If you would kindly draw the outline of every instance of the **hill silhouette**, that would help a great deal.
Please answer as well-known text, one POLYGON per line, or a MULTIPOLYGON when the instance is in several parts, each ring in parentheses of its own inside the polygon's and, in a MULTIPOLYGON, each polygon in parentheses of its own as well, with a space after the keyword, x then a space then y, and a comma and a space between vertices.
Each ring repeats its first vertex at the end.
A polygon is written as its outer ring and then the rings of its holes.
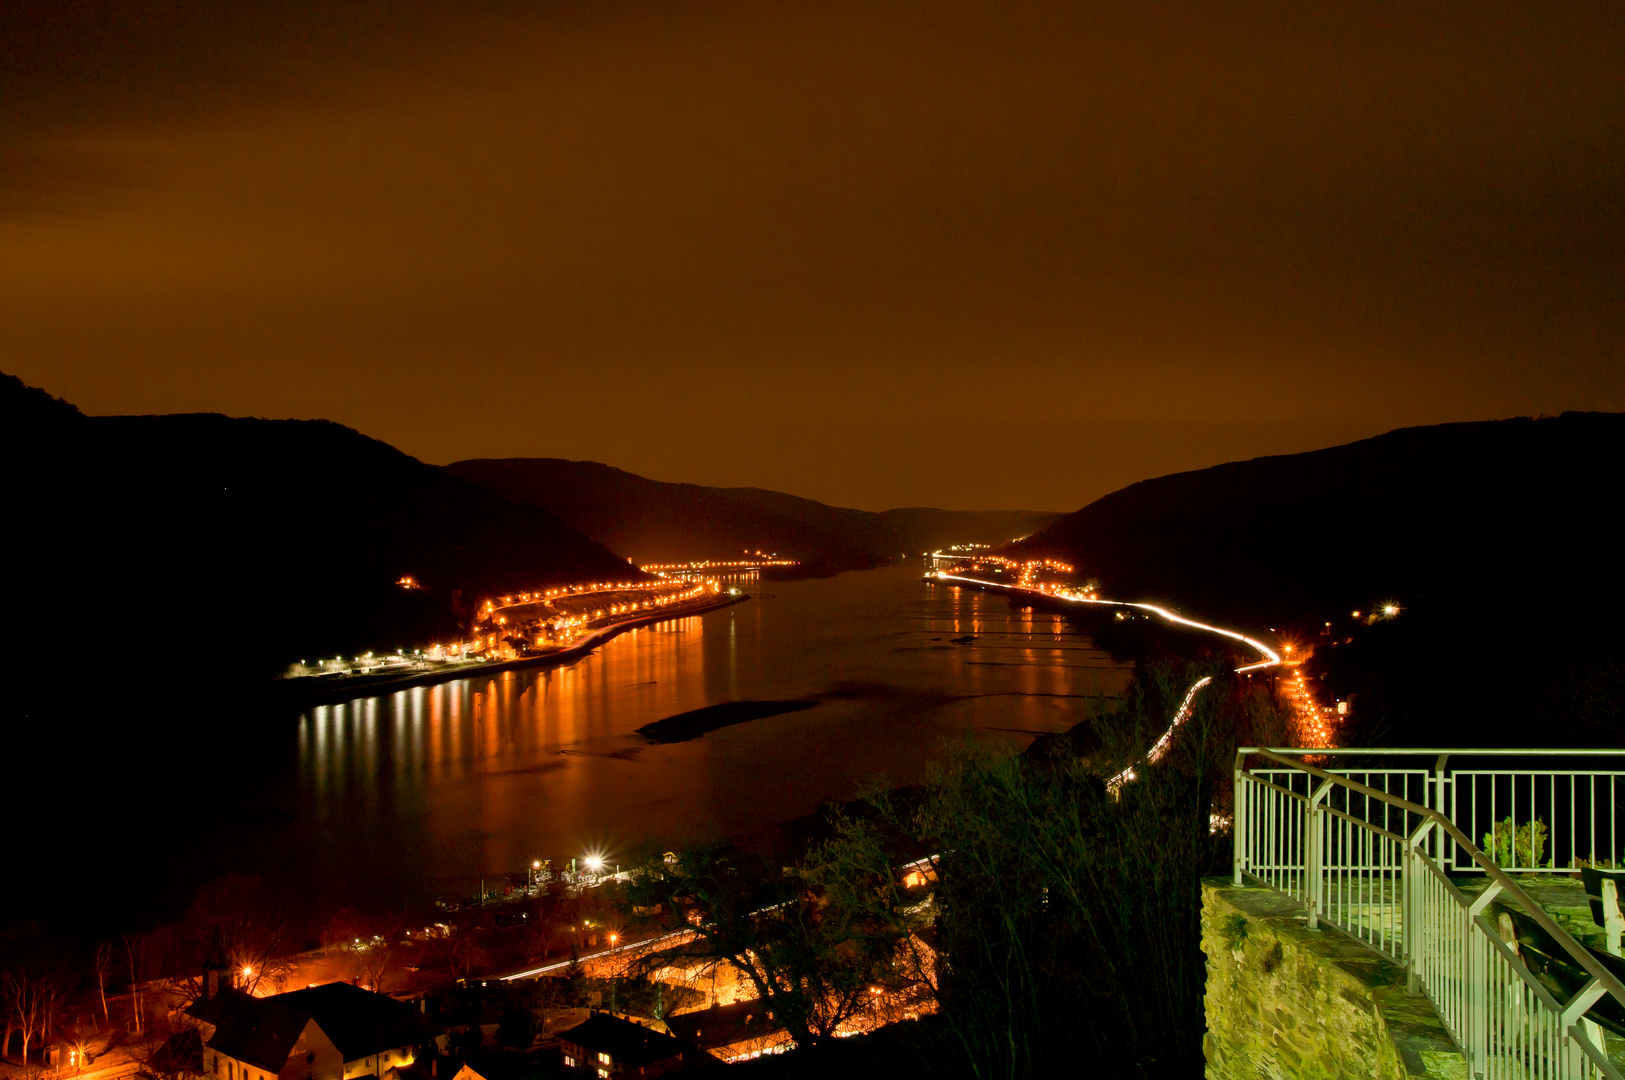
MULTIPOLYGON (((1487 725, 1514 745, 1531 740, 1517 725, 1552 718, 1563 687, 1617 665, 1625 574, 1619 559, 1618 478, 1625 463, 1625 414, 1568 413, 1558 417, 1416 427, 1321 451, 1251 460, 1144 481, 1106 496, 1009 549, 1016 553, 1064 558, 1117 599, 1159 599, 1189 612, 1285 631, 1322 645, 1316 661, 1339 695, 1365 692, 1369 719, 1379 698, 1393 704, 1382 721, 1388 741, 1417 746, 1425 722, 1432 737, 1482 740, 1487 725), (1386 600, 1401 605, 1402 617, 1377 627, 1352 619, 1386 600)), ((1592 727, 1585 737, 1610 742, 1619 736, 1592 727)))
POLYGON ((736 557, 743 551, 776 552, 813 568, 834 570, 873 566, 905 553, 911 555, 959 542, 1002 543, 1048 524, 1060 515, 1033 511, 953 511, 911 507, 877 512, 829 506, 814 500, 757 488, 726 488, 655 481, 607 465, 547 458, 470 459, 445 466, 450 474, 485 487, 508 499, 548 510, 577 529, 641 563, 736 557))
POLYGON ((10 467, 12 568, 3 618, 9 653, 40 672, 71 671, 73 687, 130 677, 264 678, 291 660, 421 643, 456 634, 459 616, 486 595, 555 582, 639 577, 623 559, 536 507, 516 505, 341 425, 324 421, 278 421, 199 415, 91 417, 7 375, 0 378, 0 436, 10 467), (394 584, 408 574, 426 587, 407 592, 394 584))

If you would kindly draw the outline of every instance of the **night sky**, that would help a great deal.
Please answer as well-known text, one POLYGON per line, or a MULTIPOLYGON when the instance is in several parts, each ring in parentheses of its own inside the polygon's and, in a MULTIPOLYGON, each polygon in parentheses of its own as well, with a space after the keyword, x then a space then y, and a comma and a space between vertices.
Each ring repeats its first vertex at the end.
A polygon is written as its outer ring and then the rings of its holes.
POLYGON ((14 0, 0 12, 0 368, 98 413, 198 411, 337 419, 436 464, 478 455, 587 457, 664 480, 760 485, 851 506, 1071 509, 1131 480, 1241 457, 1324 446, 1403 425, 1625 406, 1625 9, 1616 4, 1302 5, 885 4, 375 3, 152 4, 14 0))

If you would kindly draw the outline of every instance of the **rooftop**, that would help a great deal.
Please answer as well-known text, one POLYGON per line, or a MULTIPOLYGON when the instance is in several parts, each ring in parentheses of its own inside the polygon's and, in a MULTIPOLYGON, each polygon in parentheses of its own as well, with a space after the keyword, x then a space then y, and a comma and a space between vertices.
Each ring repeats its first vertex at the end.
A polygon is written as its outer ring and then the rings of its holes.
POLYGON ((216 1026, 207 1044, 209 1049, 274 1074, 282 1069, 310 1018, 307 1014, 290 1009, 271 998, 257 998, 233 988, 224 988, 208 1001, 199 1003, 189 1011, 199 1019, 216 1026))
POLYGON ((336 982, 281 994, 265 1000, 313 1019, 338 1048, 347 1062, 417 1042, 420 1032, 416 1014, 410 1005, 382 994, 369 991, 345 982, 336 982))
POLYGON ((766 1004, 759 1000, 751 1000, 664 1017, 666 1025, 676 1037, 707 1050, 769 1035, 782 1030, 782 1025, 770 1018, 766 1004))
POLYGON ((691 1049, 690 1045, 678 1039, 606 1013, 593 1012, 585 1022, 559 1034, 560 1041, 576 1044, 593 1053, 608 1053, 616 1063, 629 1066, 646 1066, 678 1056, 691 1049))

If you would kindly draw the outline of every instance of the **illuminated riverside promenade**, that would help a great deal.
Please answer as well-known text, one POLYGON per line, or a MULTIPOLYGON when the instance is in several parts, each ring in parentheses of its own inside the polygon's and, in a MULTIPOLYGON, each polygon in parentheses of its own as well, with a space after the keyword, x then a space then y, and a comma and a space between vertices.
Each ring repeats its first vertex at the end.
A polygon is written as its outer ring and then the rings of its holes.
POLYGON ((338 699, 361 693, 380 693, 479 674, 574 661, 622 632, 653 623, 697 615, 749 599, 737 589, 725 589, 716 580, 688 581, 660 579, 648 582, 598 583, 507 595, 484 602, 474 621, 474 637, 469 641, 435 646, 412 653, 368 654, 349 660, 322 661, 318 666, 294 665, 283 678, 299 681, 305 701, 338 699))
MULTIPOLYGON (((765 555, 755 558, 651 565, 639 568, 655 576, 652 580, 586 583, 505 594, 484 600, 472 621, 469 640, 435 644, 410 652, 374 654, 292 665, 283 678, 323 684, 323 689, 304 693, 311 701, 363 690, 390 689, 516 667, 572 661, 622 631, 656 620, 698 614, 748 598, 736 586, 758 581, 762 568, 799 566, 798 562, 765 555)), ((414 578, 404 578, 397 584, 406 589, 419 588, 414 578)))
POLYGON ((625 620, 683 606, 721 593, 720 583, 714 578, 691 580, 661 578, 651 581, 608 583, 562 587, 529 593, 512 594, 486 601, 474 619, 475 647, 493 656, 513 659, 527 654, 567 648, 585 635, 625 620))

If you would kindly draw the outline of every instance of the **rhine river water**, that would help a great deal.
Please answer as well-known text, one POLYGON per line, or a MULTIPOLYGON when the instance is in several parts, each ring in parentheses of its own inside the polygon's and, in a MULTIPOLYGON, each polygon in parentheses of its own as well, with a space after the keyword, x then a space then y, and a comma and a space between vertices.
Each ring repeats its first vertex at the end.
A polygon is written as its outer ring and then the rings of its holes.
POLYGON ((966 734, 1010 740, 1017 749, 1039 733, 1063 731, 1079 720, 1091 701, 1121 692, 1131 673, 1058 615, 1026 609, 1004 596, 922 582, 918 565, 904 565, 823 579, 761 583, 758 598, 719 611, 627 632, 568 667, 496 674, 309 708, 297 720, 297 799, 288 831, 308 879, 364 882, 370 893, 411 900, 468 895, 481 880, 521 872, 533 857, 562 860, 595 850, 614 863, 650 847, 723 840, 809 813, 877 778, 897 785, 920 780, 930 760, 966 734), (814 708, 725 727, 684 743, 652 745, 635 732, 641 725, 689 710, 736 699, 818 699, 814 708))

